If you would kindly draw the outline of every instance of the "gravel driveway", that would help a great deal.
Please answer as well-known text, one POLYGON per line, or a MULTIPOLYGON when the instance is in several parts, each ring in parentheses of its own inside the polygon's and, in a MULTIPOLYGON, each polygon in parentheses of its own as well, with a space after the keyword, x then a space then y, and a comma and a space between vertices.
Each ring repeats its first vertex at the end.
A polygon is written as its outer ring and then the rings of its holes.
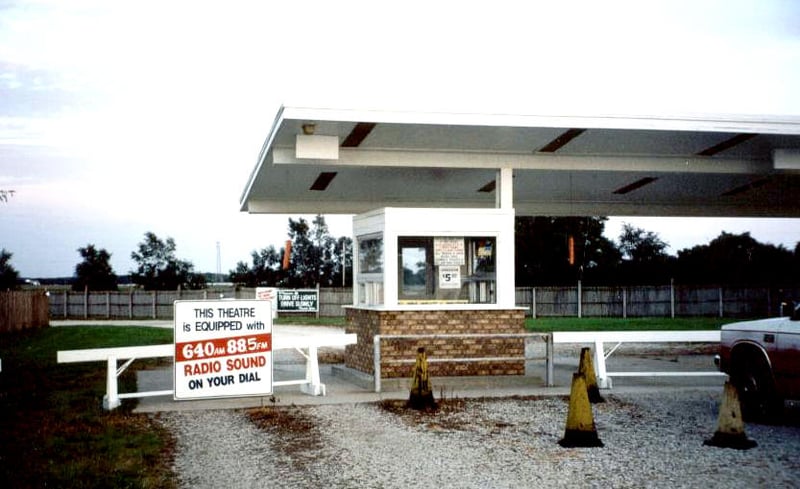
POLYGON ((786 408, 791 417, 781 426, 747 424, 747 435, 759 444, 748 452, 703 446, 716 429, 721 390, 701 389, 644 393, 604 393, 607 403, 593 405, 594 417, 604 448, 564 449, 556 443, 563 437, 568 401, 562 397, 447 400, 435 415, 388 409, 379 403, 229 410, 169 412, 154 415, 176 435, 175 471, 183 488, 229 488, 281 487, 286 488, 396 488, 419 487, 460 488, 579 487, 800 487, 800 427, 794 407, 786 408))

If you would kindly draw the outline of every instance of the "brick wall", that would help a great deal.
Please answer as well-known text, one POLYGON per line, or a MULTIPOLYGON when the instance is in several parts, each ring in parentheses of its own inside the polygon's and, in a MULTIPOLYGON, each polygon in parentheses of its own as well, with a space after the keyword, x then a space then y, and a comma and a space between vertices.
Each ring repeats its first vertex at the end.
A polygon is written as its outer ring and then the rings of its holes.
POLYGON ((409 377, 418 347, 425 347, 428 358, 430 375, 435 376, 509 375, 524 375, 524 360, 505 360, 504 358, 524 356, 524 338, 502 338, 490 336, 500 333, 524 333, 524 310, 459 310, 437 311, 388 311, 348 308, 346 313, 347 333, 357 333, 359 343, 346 347, 345 362, 347 366, 374 375, 374 335, 470 334, 485 335, 464 337, 412 339, 405 338, 393 339, 385 338, 381 340, 381 378, 409 377), (492 358, 484 361, 441 362, 442 359, 469 359, 482 358, 492 358), (407 360, 397 364, 396 360, 407 360))

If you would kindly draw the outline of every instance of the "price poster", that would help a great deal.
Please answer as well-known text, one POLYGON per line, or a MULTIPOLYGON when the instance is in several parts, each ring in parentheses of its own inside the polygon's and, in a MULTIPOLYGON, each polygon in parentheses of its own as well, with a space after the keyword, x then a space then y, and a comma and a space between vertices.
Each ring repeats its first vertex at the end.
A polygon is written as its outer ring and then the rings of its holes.
POLYGON ((461 289, 460 271, 460 267, 456 266, 439 266, 439 288, 444 289, 461 289))
POLYGON ((272 310, 270 301, 260 300, 178 301, 174 303, 175 352, 174 373, 175 399, 182 400, 208 398, 254 396, 268 395, 272 393, 272 310))

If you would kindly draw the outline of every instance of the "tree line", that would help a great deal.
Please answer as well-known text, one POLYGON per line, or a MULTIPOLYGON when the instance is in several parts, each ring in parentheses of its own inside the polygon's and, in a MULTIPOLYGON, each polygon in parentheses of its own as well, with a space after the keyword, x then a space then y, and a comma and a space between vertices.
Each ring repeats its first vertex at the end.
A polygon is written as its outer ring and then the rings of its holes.
POLYGON ((517 217, 516 222, 516 286, 525 286, 574 284, 578 280, 591 285, 654 285, 670 283, 693 285, 770 286, 796 285, 800 276, 800 241, 792 251, 780 245, 760 243, 747 232, 738 234, 724 232, 706 244, 698 245, 678 251, 676 256, 667 253, 668 244, 655 233, 625 223, 616 243, 603 236, 606 217, 517 217))
MULTIPOLYGON (((747 233, 737 234, 723 232, 709 243, 681 250, 674 256, 667 253, 668 244, 655 233, 625 224, 617 240, 613 241, 603 236, 606 217, 518 217, 515 224, 516 256, 516 286, 566 285, 580 280, 588 285, 653 285, 674 282, 691 285, 780 286, 796 285, 800 274, 800 241, 792 251, 782 246, 760 243, 747 233)), ((318 215, 310 222, 303 218, 288 220, 288 238, 284 247, 277 248, 273 245, 251 252, 250 262, 240 261, 227 277, 231 282, 245 286, 274 286, 290 288, 352 286, 353 254, 352 238, 331 236, 323 215, 318 215)), ((192 263, 177 257, 175 241, 171 238, 162 239, 148 231, 131 256, 137 267, 130 274, 130 281, 145 290, 200 289, 207 285, 207 275, 196 272, 192 263)), ((112 254, 92 243, 77 250, 82 260, 76 265, 72 285, 75 290, 116 290, 120 280, 109 263, 112 254)), ((12 253, 2 248, 0 252, 0 291, 19 287, 19 275, 11 263, 12 253)))

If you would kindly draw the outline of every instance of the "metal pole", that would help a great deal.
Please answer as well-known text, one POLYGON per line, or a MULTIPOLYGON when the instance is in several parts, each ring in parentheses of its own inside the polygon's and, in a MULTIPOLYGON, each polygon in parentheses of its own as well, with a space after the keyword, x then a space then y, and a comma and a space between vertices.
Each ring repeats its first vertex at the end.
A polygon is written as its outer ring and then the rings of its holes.
POLYGON ((380 346, 380 335, 375 335, 373 338, 373 351, 374 373, 374 386, 376 394, 381 392, 381 369, 380 346))

